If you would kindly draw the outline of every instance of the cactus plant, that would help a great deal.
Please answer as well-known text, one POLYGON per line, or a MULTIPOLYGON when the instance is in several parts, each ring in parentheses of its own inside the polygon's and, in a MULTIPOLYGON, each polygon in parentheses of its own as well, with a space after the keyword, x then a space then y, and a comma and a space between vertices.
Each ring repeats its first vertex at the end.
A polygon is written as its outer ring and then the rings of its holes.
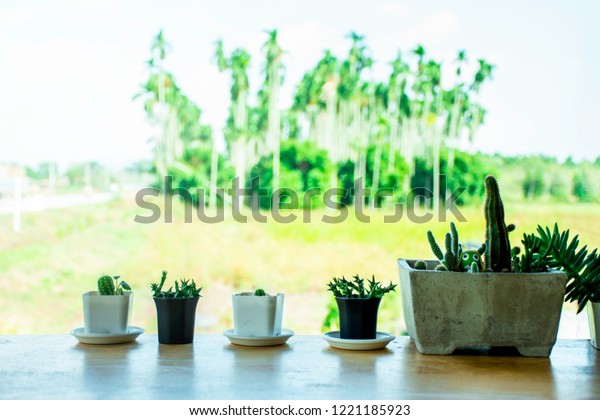
POLYGON ((266 296, 266 291, 265 293, 264 289, 256 289, 254 293, 254 296, 266 296))
POLYGON ((131 291, 131 287, 124 281, 119 281, 120 276, 101 275, 97 281, 99 295, 124 295, 124 290, 131 291))
POLYGON ((497 181, 492 175, 488 175, 485 180, 485 189, 486 193, 485 198, 484 210, 486 225, 486 247, 484 262, 484 270, 498 272, 511 272, 511 249, 508 234, 515 229, 514 224, 506 225, 504 219, 504 209, 497 181))
POLYGON ((427 269, 427 265, 426 265, 425 261, 421 260, 417 261, 416 261, 414 265, 414 268, 420 270, 425 270, 427 269))
POLYGON ((450 221, 450 232, 446 233, 445 238, 445 246, 446 252, 443 254, 431 231, 427 231, 427 239, 434 254, 440 262, 440 265, 436 267, 436 270, 441 271, 451 271, 460 272, 464 271, 461 264, 462 246, 459 241, 458 233, 454 223, 450 221))

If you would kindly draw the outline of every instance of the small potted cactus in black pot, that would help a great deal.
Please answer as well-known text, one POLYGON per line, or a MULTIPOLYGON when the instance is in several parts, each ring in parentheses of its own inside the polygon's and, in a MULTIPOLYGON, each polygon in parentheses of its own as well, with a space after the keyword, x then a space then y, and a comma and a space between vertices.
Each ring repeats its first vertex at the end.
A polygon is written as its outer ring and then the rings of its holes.
POLYGON ((193 279, 187 280, 183 279, 174 282, 174 286, 165 291, 162 290, 167 276, 167 272, 163 270, 160 282, 151 284, 151 288, 157 312, 158 336, 159 343, 164 344, 188 344, 193 342, 194 338, 195 316, 197 304, 199 300, 202 287, 197 287, 193 279))
POLYGON ((375 339, 377 335, 377 319, 379 306, 382 298, 385 294, 395 290, 396 285, 390 283, 389 286, 383 286, 380 282, 376 281, 374 275, 371 280, 366 281, 358 275, 354 275, 353 280, 346 280, 345 277, 339 278, 334 277, 332 281, 328 284, 328 290, 332 292, 336 300, 338 306, 340 326, 340 339, 364 339, 366 340, 375 339))
POLYGON ((133 297, 133 293, 130 286, 124 281, 120 280, 120 276, 101 275, 97 281, 98 290, 85 292, 82 296, 84 316, 84 332, 87 334, 122 334, 127 332, 130 321, 133 297))

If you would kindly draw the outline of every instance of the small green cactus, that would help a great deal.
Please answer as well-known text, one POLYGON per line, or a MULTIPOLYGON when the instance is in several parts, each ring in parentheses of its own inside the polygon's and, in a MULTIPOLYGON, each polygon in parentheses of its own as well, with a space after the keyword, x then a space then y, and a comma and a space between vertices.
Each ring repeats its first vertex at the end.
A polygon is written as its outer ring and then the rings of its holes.
POLYGON ((117 276, 101 275, 97 281, 99 295, 124 295, 124 290, 131 291, 131 287, 124 281, 117 281, 121 276, 117 276))
POLYGON ((262 289, 256 289, 254 293, 254 296, 266 296, 266 292, 262 289))
MULTIPOLYGON (((427 231, 427 239, 434 254, 447 271, 462 272, 464 270, 461 264, 462 246, 459 241, 459 236, 455 225, 452 221, 450 224, 450 232, 446 233, 445 238, 445 246, 446 252, 443 254, 431 231, 427 231)), ((438 270, 439 265, 435 270, 442 271, 442 270, 438 270)))
POLYGON ((427 268, 425 261, 421 260, 417 261, 416 261, 414 265, 414 269, 421 270, 426 270, 427 268))

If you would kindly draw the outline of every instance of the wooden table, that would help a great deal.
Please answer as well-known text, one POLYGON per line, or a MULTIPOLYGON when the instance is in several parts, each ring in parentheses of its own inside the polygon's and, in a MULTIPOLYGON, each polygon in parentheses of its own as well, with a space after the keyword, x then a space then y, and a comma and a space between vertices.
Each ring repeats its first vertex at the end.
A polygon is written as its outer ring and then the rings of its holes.
POLYGON ((550 358, 525 358, 506 351, 477 352, 472 351, 450 356, 429 356, 419 354, 411 340, 406 337, 396 338, 384 351, 356 352, 331 349, 320 336, 294 336, 284 346, 260 348, 234 346, 222 335, 196 335, 194 345, 159 345, 155 334, 142 334, 135 343, 115 345, 84 345, 67 335, 0 336, 0 399, 208 399, 212 400, 345 399, 600 399, 600 354, 590 344, 589 340, 564 340, 557 343, 550 358))

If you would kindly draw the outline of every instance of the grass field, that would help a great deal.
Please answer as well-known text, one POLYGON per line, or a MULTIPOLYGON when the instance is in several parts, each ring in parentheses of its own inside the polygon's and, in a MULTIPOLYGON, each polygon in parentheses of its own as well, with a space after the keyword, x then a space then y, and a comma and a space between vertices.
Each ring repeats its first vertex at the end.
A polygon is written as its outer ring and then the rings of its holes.
MULTIPOLYGON (((361 222, 351 213, 344 223, 330 224, 322 222, 323 210, 311 213, 312 223, 302 223, 301 215, 295 223, 281 224, 270 219, 264 224, 251 220, 243 225, 227 215, 224 223, 206 224, 194 219, 193 223, 184 223, 182 209, 177 205, 173 223, 140 224, 133 221, 135 214, 145 214, 127 199, 106 204, 23 215, 23 230, 17 234, 12 232, 10 216, 0 218, 0 334, 64 333, 83 324, 81 293, 95 288, 95 280, 102 273, 119 274, 131 284, 135 292, 132 324, 156 332, 155 311, 148 284, 158 281, 162 269, 168 270, 170 280, 191 276, 205 288, 198 309, 198 332, 219 332, 232 327, 231 293, 262 287, 269 292, 286 292, 284 324, 298 333, 320 333, 331 299, 325 285, 332 276, 373 275, 385 282, 398 282, 396 262, 398 257, 431 258, 431 252, 425 239, 426 230, 431 229, 440 241, 447 229, 448 220, 417 224, 405 217, 397 223, 384 223, 382 218, 392 210, 381 210, 370 214, 370 223, 361 222)), ((506 204, 507 221, 517 225, 517 232, 512 235, 513 243, 526 231, 533 231, 537 224, 552 224, 557 220, 561 227, 580 233, 582 241, 594 248, 598 246, 600 226, 597 222, 600 204, 506 204)), ((481 207, 460 208, 468 223, 457 223, 462 242, 483 242, 484 227, 481 207)), ((379 329, 397 334, 403 331, 399 293, 394 293, 383 300, 379 329)))

